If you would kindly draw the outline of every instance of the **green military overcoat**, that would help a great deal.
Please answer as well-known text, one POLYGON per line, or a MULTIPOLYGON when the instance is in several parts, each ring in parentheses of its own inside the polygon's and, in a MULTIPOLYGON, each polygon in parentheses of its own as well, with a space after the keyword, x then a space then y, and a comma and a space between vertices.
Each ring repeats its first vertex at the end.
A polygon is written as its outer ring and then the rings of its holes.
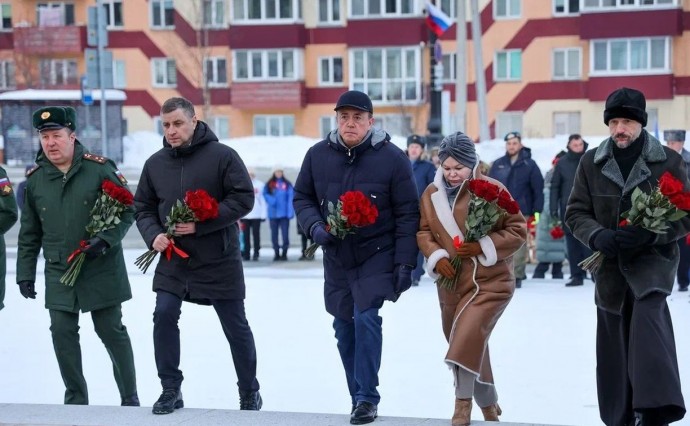
POLYGON ((6 249, 4 235, 16 222, 18 216, 17 205, 12 188, 11 184, 4 169, 0 166, 0 310, 3 309, 4 305, 6 265, 6 249))
POLYGON ((45 307, 49 309, 71 312, 87 312, 116 305, 132 297, 123 255, 121 241, 133 222, 134 208, 130 207, 122 214, 121 221, 116 227, 96 235, 104 240, 109 246, 104 255, 91 259, 86 258, 75 285, 71 287, 58 282, 68 268, 67 260, 70 254, 79 247, 80 241, 90 238, 85 228, 90 219, 90 212, 101 192, 101 185, 104 179, 108 179, 123 187, 118 169, 111 160, 89 154, 79 142, 75 141, 74 159, 71 167, 65 175, 57 168, 39 151, 36 161, 38 168, 32 171, 27 178, 25 206, 22 211, 17 260, 17 281, 35 281, 37 258, 42 247, 45 260, 45 307))

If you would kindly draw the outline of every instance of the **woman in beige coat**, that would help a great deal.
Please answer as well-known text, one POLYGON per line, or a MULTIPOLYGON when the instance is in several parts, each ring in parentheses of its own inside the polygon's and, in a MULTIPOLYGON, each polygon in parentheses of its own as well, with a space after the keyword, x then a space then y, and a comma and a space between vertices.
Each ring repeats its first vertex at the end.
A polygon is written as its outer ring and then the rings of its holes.
POLYGON ((428 260, 428 272, 435 279, 439 274, 451 279, 456 273, 449 259, 457 255, 463 258, 459 277, 453 290, 438 287, 443 331, 449 344, 445 360, 453 372, 455 384, 455 411, 452 418, 452 426, 469 426, 473 396, 480 408, 486 421, 497 421, 501 413, 494 384, 489 355, 488 340, 495 325, 511 299, 515 288, 515 278, 513 274, 512 256, 526 240, 526 222, 520 212, 502 215, 489 233, 477 242, 466 242, 458 249, 454 249, 453 238, 457 236, 463 241, 466 230, 465 225, 470 197, 467 183, 470 178, 487 180, 505 190, 502 184, 481 174, 477 168, 478 161, 473 142, 463 133, 458 132, 443 139, 439 152, 441 163, 433 183, 429 185, 422 196, 420 230, 417 235, 419 248, 428 260))

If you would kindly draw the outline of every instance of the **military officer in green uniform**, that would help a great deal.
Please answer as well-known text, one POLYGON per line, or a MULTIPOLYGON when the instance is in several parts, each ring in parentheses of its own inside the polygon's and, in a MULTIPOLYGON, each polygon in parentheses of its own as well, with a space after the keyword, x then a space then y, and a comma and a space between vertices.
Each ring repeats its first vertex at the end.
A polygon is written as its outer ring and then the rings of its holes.
POLYGON ((79 341, 79 312, 90 312, 96 333, 102 341, 112 361, 114 374, 121 398, 121 405, 138 406, 134 360, 129 336, 122 322, 121 303, 132 298, 124 260, 121 241, 132 224, 134 211, 131 207, 123 213, 119 225, 88 240, 88 244, 80 250, 88 256, 74 286, 63 285, 59 280, 68 268, 67 260, 71 252, 80 247, 80 242, 88 237, 85 228, 90 219, 90 211, 100 193, 102 181, 108 179, 123 186, 126 182, 112 161, 89 153, 76 138, 75 111, 72 107, 45 107, 33 112, 33 125, 39 132, 41 147, 36 158, 36 165, 28 175, 18 243, 17 280, 22 295, 26 298, 36 299, 35 287, 37 258, 42 247, 45 260, 45 305, 50 314, 53 345, 66 390, 64 400, 65 404, 88 404, 87 385, 83 374, 81 352, 79 341))
POLYGON ((0 311, 4 306, 5 285, 6 265, 6 249, 5 245, 4 234, 16 223, 18 215, 17 205, 11 184, 4 169, 0 166, 0 311))

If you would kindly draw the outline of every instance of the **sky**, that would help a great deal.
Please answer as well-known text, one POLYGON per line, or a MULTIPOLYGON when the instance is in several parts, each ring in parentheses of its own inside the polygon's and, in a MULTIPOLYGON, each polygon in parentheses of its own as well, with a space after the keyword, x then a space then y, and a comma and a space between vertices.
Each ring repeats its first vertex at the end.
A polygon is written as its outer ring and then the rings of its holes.
MULTIPOLYGON (((563 425, 599 426, 595 373, 595 323, 594 286, 588 279, 583 287, 565 288, 563 280, 526 280, 517 291, 495 329, 489 343, 503 421, 563 425)), ((252 262, 245 269, 247 290, 246 311, 257 345, 259 381, 264 402, 263 410, 349 414, 350 401, 330 317, 323 307, 323 273, 319 252, 317 261, 274 264, 268 261, 252 262)), ((386 302, 382 310, 384 342, 379 392, 383 395, 379 408, 380 416, 404 416, 449 419, 453 412, 454 392, 452 376, 443 361, 447 347, 441 328, 436 286, 426 275, 419 286, 409 289, 397 303, 386 302)), ((38 264, 37 300, 25 300, 16 289, 14 261, 8 262, 6 306, 0 313, 0 402, 61 404, 64 390, 51 343, 48 311, 43 308, 44 287, 42 261, 38 264)), ((182 345, 181 369, 185 377, 182 387, 186 407, 237 409, 236 378, 227 344, 213 308, 185 303, 180 321, 182 345)), ((132 264, 141 250, 131 249, 124 251, 134 298, 123 304, 123 323, 128 327, 134 351, 140 400, 144 406, 151 406, 161 393, 153 356, 152 319, 155 296, 151 289, 152 271, 143 276, 132 264)), ((95 332, 89 315, 82 314, 80 326, 84 368, 92 405, 119 405, 119 399, 109 359, 95 332)), ((690 380, 690 335, 686 328, 690 321, 689 293, 674 293, 667 299, 675 326, 681 374, 687 397, 690 380)), ((481 412, 475 404, 471 418, 481 421, 481 412)), ((299 254, 292 249, 287 256, 295 260, 299 254)), ((673 425, 690 425, 690 418, 673 425)))

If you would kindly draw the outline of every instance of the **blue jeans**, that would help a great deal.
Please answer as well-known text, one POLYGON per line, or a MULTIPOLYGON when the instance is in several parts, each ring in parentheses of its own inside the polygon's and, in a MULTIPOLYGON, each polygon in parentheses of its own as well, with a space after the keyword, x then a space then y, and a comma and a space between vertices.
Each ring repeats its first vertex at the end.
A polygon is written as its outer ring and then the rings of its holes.
POLYGON ((269 220, 271 232, 271 237, 272 241, 273 249, 277 251, 281 248, 287 250, 290 244, 289 239, 289 226, 290 218, 277 218, 275 219, 271 219, 269 220), (279 229, 282 236, 282 247, 279 243, 279 239, 278 235, 279 229))
POLYGON ((334 319, 333 325, 338 348, 345 371, 353 406, 362 401, 378 404, 380 400, 380 396, 377 390, 378 383, 378 374, 381 362, 382 346, 382 319, 378 314, 378 308, 372 308, 361 312, 355 305, 354 314, 354 320, 348 321, 337 318, 334 319))

